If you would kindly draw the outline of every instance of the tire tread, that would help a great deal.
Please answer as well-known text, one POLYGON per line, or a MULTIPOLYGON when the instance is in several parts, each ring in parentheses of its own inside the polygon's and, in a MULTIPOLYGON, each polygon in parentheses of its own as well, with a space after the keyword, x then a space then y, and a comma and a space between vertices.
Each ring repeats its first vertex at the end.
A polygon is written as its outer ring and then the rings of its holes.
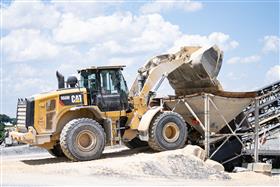
MULTIPOLYGON (((166 149, 160 146, 156 139, 156 131, 157 125, 158 125, 160 120, 166 116, 170 115, 174 115, 178 117, 182 120, 185 121, 182 116, 175 112, 170 111, 166 111, 155 117, 155 118, 152 123, 152 124, 149 129, 149 137, 148 144, 153 150, 158 151, 165 151, 166 149)), ((184 141, 185 142, 186 140, 186 136, 184 141)))
MULTIPOLYGON (((80 118, 72 120, 65 125, 60 135, 60 142, 61 148, 66 157, 73 161, 80 161, 72 155, 69 150, 69 148, 67 144, 67 137, 70 133, 71 130, 82 122, 88 122, 92 123, 100 129, 102 129, 102 132, 105 138, 105 134, 104 130, 100 124, 94 120, 93 120, 89 118, 80 118)), ((103 152, 104 148, 104 146, 103 145, 103 150, 100 152, 103 152)))

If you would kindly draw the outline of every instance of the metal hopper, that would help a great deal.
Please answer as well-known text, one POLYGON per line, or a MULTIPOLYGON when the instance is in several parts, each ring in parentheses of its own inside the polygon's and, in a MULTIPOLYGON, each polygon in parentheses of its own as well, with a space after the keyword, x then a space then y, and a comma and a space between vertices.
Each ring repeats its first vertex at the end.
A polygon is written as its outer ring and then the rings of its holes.
MULTIPOLYGON (((210 132, 215 133, 219 132, 223 127, 237 116, 247 106, 253 101, 256 94, 253 92, 231 92, 219 91, 215 95, 211 94, 207 94, 210 100, 209 104, 210 124, 210 132)), ((204 133, 203 124, 205 120, 204 115, 205 117, 205 112, 204 93, 196 94, 186 96, 180 99, 173 99, 165 100, 165 105, 169 108, 178 113, 182 115, 186 122, 191 125, 202 134, 204 133), (199 120, 196 119, 193 113, 197 116, 199 120), (202 125, 199 124, 199 121, 202 122, 202 125)))

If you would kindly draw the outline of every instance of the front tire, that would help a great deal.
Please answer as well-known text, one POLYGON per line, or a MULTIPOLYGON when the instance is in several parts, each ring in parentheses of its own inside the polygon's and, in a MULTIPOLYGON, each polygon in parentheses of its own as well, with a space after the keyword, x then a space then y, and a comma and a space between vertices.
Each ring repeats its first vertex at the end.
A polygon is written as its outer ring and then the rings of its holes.
POLYGON ((78 118, 80 119, 75 119, 67 123, 63 129, 61 133, 60 140, 60 144, 63 152, 70 160, 77 161, 84 161, 96 159, 100 158, 105 147, 106 139, 104 131, 100 124, 94 120, 87 118, 78 118))
POLYGON ((154 122, 150 125, 149 130, 149 139, 148 143, 151 148, 156 151, 162 151, 178 149, 184 147, 185 143, 186 143, 187 133, 187 127, 185 122, 181 115, 177 113, 169 111, 167 111, 157 116, 154 120, 154 122))

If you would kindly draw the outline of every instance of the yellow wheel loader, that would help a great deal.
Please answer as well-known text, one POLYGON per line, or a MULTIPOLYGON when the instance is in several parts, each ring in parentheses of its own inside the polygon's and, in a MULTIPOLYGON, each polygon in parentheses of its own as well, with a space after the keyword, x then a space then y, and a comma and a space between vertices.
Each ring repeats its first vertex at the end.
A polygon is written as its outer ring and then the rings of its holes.
POLYGON ((156 151, 161 151, 182 148, 186 143, 188 133, 186 120, 178 113, 171 110, 158 100, 154 98, 157 90, 166 77, 170 84, 175 90, 176 95, 185 95, 203 91, 213 93, 222 88, 216 78, 221 66, 223 54, 216 45, 210 47, 184 47, 176 53, 157 56, 148 61, 145 65, 138 70, 137 76, 129 92, 122 71, 125 66, 110 66, 92 67, 78 70, 79 78, 70 75, 65 82, 63 76, 57 71, 58 89, 54 91, 40 94, 24 99, 19 99, 17 107, 17 123, 16 130, 11 133, 12 138, 18 141, 45 148, 53 155, 58 157, 65 156, 71 160, 78 161, 97 159, 101 156, 105 146, 123 143, 130 148, 134 148, 148 145, 156 151))

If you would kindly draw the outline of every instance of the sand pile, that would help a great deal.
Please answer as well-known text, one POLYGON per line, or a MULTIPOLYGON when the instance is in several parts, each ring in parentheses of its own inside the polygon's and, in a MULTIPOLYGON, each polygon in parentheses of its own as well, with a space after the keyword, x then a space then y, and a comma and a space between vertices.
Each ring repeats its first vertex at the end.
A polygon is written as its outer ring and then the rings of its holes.
POLYGON ((65 158, 55 158, 51 156, 43 149, 36 147, 21 146, 5 148, 2 151, 2 156, 9 158, 14 154, 21 157, 21 163, 14 166, 14 171, 21 171, 22 167, 26 169, 46 175, 55 173, 62 176, 67 175, 98 176, 102 177, 104 176, 130 179, 145 178, 194 179, 230 179, 229 175, 216 167, 215 162, 205 162, 202 149, 196 146, 191 146, 189 145, 185 147, 186 148, 170 151, 155 153, 148 149, 143 154, 143 150, 128 150, 124 147, 113 148, 107 147, 101 159, 83 162, 72 162, 65 158), (29 159, 29 155, 34 154, 40 154, 45 158, 29 159))
MULTIPOLYGON (((148 176, 155 177, 179 178, 198 179, 229 179, 229 175, 221 171, 216 170, 216 169, 199 158, 190 154, 185 154, 187 153, 185 150, 187 147, 183 149, 150 154, 144 153, 136 154, 131 156, 120 158, 115 158, 110 160, 110 162, 105 162, 101 160, 97 161, 92 169, 92 174, 97 175, 95 174, 114 176, 114 175, 121 176, 134 177, 141 176, 150 177, 148 176)), ((91 165, 88 166, 91 167, 91 165)))

